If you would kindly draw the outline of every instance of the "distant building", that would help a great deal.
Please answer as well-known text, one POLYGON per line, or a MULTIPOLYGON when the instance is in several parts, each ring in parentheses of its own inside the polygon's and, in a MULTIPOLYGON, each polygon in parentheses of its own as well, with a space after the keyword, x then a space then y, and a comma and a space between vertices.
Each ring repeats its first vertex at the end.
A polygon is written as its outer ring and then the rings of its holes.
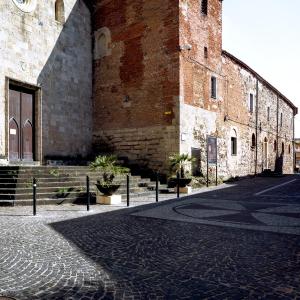
POLYGON ((86 156, 100 152, 113 152, 145 167, 166 171, 168 158, 173 152, 188 153, 197 158, 193 171, 206 173, 207 137, 216 137, 218 146, 217 153, 219 175, 232 176, 258 173, 266 169, 274 169, 276 157, 284 153, 284 173, 293 172, 293 125, 297 109, 290 100, 248 66, 228 52, 222 50, 222 0, 134 0, 130 1, 110 0, 51 0, 47 1, 27 0, 2 0, 0 4, 0 61, 0 164, 35 162, 42 165, 49 158, 86 156))

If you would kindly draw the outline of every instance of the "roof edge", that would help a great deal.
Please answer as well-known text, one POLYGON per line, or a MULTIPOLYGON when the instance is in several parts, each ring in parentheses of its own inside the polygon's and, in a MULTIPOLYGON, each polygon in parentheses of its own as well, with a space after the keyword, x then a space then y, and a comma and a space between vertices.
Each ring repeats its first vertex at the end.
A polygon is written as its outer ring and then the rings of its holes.
POLYGON ((285 96, 271 84, 255 71, 245 63, 230 53, 225 50, 222 50, 222 55, 227 57, 239 65, 243 68, 248 71, 260 81, 273 91, 276 94, 286 102, 293 110, 294 111, 294 115, 297 115, 298 113, 298 108, 294 105, 292 101, 290 100, 285 96))

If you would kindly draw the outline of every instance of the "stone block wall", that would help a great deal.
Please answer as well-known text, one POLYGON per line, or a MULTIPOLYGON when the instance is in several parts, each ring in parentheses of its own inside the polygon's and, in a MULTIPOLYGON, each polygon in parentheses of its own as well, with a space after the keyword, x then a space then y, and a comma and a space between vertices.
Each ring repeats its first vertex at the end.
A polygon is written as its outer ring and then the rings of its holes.
POLYGON ((93 116, 94 120, 93 133, 93 138, 95 149, 100 152, 106 150, 109 143, 115 154, 126 155, 130 158, 146 161, 152 166, 165 166, 166 158, 170 152, 179 152, 179 144, 176 126, 178 125, 179 68, 178 47, 179 43, 178 22, 178 0, 135 0, 131 1, 109 0, 98 2, 94 16, 94 32, 95 42, 94 65, 93 116))
POLYGON ((92 128, 92 118, 91 114, 92 108, 92 49, 90 12, 85 5, 82 0, 64 0, 64 8, 65 24, 55 21, 55 0, 38 1, 36 9, 30 13, 24 13, 10 0, 0 1, 0 58, 1 62, 0 75, 0 154, 3 159, 7 159, 6 120, 8 101, 5 97, 8 88, 5 81, 9 78, 21 83, 25 82, 41 89, 41 100, 42 156, 66 156, 87 155, 91 150, 92 128))

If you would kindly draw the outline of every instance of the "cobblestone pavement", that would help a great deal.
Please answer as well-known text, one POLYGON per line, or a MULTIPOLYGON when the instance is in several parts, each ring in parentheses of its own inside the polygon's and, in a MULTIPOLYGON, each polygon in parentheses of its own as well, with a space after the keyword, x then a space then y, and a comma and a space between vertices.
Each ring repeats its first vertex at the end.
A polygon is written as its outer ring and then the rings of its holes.
POLYGON ((201 193, 180 199, 165 201, 155 204, 146 204, 148 199, 138 199, 132 208, 92 206, 92 212, 85 212, 85 207, 73 205, 38 207, 38 216, 32 217, 30 207, 0 208, 0 295, 13 297, 17 299, 276 299, 300 299, 300 191, 299 176, 285 178, 260 178, 242 181, 216 189, 204 189, 201 193), (293 180, 297 180, 273 190, 268 188, 293 180), (146 205, 137 206, 139 200, 146 205))

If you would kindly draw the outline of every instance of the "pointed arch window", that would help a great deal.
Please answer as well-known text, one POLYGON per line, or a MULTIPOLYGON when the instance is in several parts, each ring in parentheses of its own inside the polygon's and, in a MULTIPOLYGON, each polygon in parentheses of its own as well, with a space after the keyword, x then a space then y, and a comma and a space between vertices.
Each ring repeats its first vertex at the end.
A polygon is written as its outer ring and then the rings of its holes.
POLYGON ((55 20, 60 23, 62 24, 65 23, 65 18, 64 5, 64 1, 62 0, 56 0, 55 3, 55 20))

